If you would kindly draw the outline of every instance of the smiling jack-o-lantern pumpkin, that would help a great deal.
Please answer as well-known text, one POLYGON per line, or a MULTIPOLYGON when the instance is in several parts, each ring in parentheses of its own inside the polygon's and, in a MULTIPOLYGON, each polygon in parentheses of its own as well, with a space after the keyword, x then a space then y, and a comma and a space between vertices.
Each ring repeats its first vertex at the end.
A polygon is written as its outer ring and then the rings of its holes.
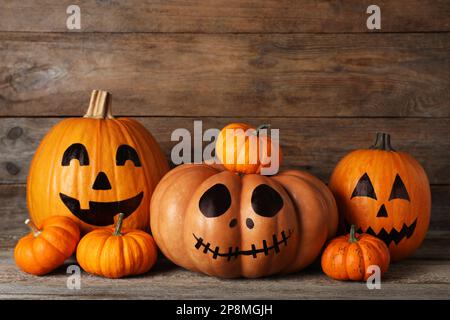
POLYGON ((428 179, 424 170, 414 158, 405 153, 395 151, 390 144, 390 135, 378 132, 375 144, 368 150, 356 150, 347 155, 338 163, 331 177, 329 186, 335 195, 341 217, 342 226, 353 224, 359 227, 358 232, 363 232, 376 236, 381 239, 388 245, 393 261, 402 259, 412 254, 419 246, 423 240, 428 229, 431 209, 431 195, 428 179))
POLYGON ((89 108, 84 118, 72 118, 61 121, 45 136, 38 148, 31 164, 27 184, 27 202, 31 217, 39 225, 47 216, 58 215, 65 215, 75 219, 84 233, 96 227, 113 225, 115 216, 122 211, 125 216, 124 227, 143 229, 147 228, 149 219, 149 204, 152 193, 158 182, 168 169, 168 164, 158 145, 149 132, 135 120, 124 118, 113 118, 110 107, 111 97, 108 92, 93 90, 89 108))
POLYGON ((202 164, 185 164, 174 169, 163 178, 156 188, 151 201, 151 228, 155 241, 166 256, 175 263, 187 269, 215 276, 229 278, 243 276, 253 278, 279 273, 288 273, 298 271, 311 263, 319 254, 326 240, 335 234, 338 220, 336 204, 330 191, 321 181, 308 173, 292 170, 271 177, 254 174, 244 175, 236 174, 219 167, 202 164))

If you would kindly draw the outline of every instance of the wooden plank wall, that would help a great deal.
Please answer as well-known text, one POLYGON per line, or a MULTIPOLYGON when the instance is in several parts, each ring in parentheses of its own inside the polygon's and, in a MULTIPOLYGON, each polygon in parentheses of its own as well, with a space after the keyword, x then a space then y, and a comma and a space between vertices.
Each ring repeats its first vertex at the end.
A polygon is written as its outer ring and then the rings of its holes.
POLYGON ((381 9, 382 30, 372 31, 366 29, 366 8, 374 1, 356 0, 337 1, 311 0, 264 0, 77 1, 81 9, 82 30, 70 31, 66 29, 66 8, 73 1, 0 0, 0 198, 10 206, 25 210, 24 186, 31 157, 41 138, 60 118, 82 115, 87 106, 90 91, 94 88, 108 89, 113 93, 114 114, 136 117, 153 133, 168 155, 171 147, 170 134, 177 127, 193 128, 193 120, 204 120, 204 128, 219 127, 236 119, 254 124, 269 122, 280 128, 286 167, 305 169, 327 180, 336 162, 350 150, 367 147, 378 130, 392 133, 394 146, 415 156, 424 166, 432 183, 433 201, 432 230, 450 231, 450 1, 404 0, 376 0, 381 9))

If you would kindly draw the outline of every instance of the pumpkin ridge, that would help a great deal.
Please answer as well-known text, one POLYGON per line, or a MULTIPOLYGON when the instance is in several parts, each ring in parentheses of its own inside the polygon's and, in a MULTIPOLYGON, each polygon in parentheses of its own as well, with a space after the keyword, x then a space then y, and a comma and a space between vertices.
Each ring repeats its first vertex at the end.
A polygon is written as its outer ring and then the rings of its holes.
MULTIPOLYGON (((49 233, 43 232, 42 233, 40 236, 42 237, 42 240, 46 241, 48 245, 52 247, 53 249, 59 253, 64 257, 67 258, 67 256, 61 249, 54 245, 52 241, 51 240, 47 238, 49 233)), ((64 229, 60 227, 52 227, 53 230, 48 230, 50 231, 59 233, 58 237, 61 239, 67 239, 67 235, 73 236, 70 233, 64 229)))
MULTIPOLYGON (((94 237, 93 236, 87 239, 90 241, 88 242, 89 246, 86 243, 85 248, 91 248, 87 250, 83 248, 85 253, 85 256, 83 260, 91 261, 88 263, 88 267, 87 269, 91 270, 92 273, 97 274, 99 274, 94 270, 100 270, 102 273, 102 266, 101 262, 102 258, 103 250, 105 248, 105 244, 110 234, 99 234, 97 237, 101 240, 101 243, 95 243, 94 240, 99 240, 94 237), (92 258, 94 259, 88 259, 92 257, 91 256, 92 248, 96 247, 97 251, 92 253, 96 253, 95 257, 92 258), (91 244, 94 243, 94 245, 91 244), (90 257, 88 258, 85 257, 90 257)), ((99 229, 99 231, 103 231, 104 230, 99 229)), ((92 231, 95 232, 96 230, 92 231)))
MULTIPOLYGON (((375 255, 375 259, 377 257, 384 257, 384 252, 381 251, 379 247, 374 244, 369 240, 366 239, 363 243, 364 246, 367 247, 366 252, 374 251, 377 252, 377 255, 375 255)), ((381 261, 375 261, 380 263, 376 265, 380 268, 380 270, 386 271, 384 263, 385 263, 384 259, 381 259, 381 261)), ((368 266, 366 263, 365 267, 366 275, 368 266)), ((369 262, 374 262, 373 260, 369 262)), ((368 254, 365 255, 369 256, 368 254)), ((372 265, 374 264, 372 263, 371 263, 372 265)))
POLYGON ((47 272, 52 270, 51 264, 52 265, 54 261, 58 261, 58 265, 59 264, 63 263, 66 258, 65 255, 52 244, 45 239, 41 235, 33 240, 32 245, 33 255, 37 263, 43 267, 47 272), (53 255, 53 261, 48 261, 41 252, 43 245, 47 246, 53 250, 52 257, 53 255), (41 244, 38 243, 41 242, 41 244))
MULTIPOLYGON (((55 163, 57 158, 56 155, 62 144, 62 142, 67 133, 74 123, 71 118, 67 119, 65 123, 66 123, 65 130, 63 130, 62 134, 58 136, 57 142, 55 142, 55 147, 52 152, 51 156, 49 157, 51 162, 49 167, 55 167, 55 163)), ((57 185, 60 181, 55 181, 55 177, 56 173, 55 170, 51 170, 49 175, 48 176, 48 182, 46 182, 47 187, 49 185, 53 186, 56 182, 57 185)), ((59 129, 59 127, 65 122, 62 122, 54 126, 59 129)), ((45 209, 49 210, 50 209, 47 204, 45 209)))
POLYGON ((134 274, 139 274, 143 269, 144 265, 146 261, 145 259, 149 259, 147 255, 144 255, 144 254, 139 243, 134 237, 134 235, 127 234, 124 242, 124 243, 128 242, 130 247, 134 245, 133 257, 131 260, 135 261, 134 262, 133 268, 131 268, 131 273, 134 274), (129 244, 132 243, 132 245, 129 244))

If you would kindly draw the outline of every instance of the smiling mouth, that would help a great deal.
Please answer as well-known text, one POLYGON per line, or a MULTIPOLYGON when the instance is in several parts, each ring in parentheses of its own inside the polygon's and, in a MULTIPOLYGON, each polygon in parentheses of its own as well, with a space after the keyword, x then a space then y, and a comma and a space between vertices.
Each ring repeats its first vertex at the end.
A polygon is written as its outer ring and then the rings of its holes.
POLYGON ((119 213, 124 213, 124 218, 125 218, 132 214, 139 206, 143 198, 143 192, 140 192, 139 194, 131 198, 120 201, 112 202, 101 202, 89 201, 89 209, 81 209, 79 200, 68 196, 62 193, 59 194, 61 199, 67 208, 79 219, 88 224, 99 226, 106 226, 114 224, 114 216, 119 213))
POLYGON ((262 243, 262 248, 256 248, 256 244, 252 244, 250 250, 240 250, 238 246, 234 247, 229 247, 227 252, 220 252, 220 247, 216 245, 215 250, 211 249, 211 245, 209 242, 205 244, 203 239, 193 234, 196 241, 195 248, 198 250, 203 250, 204 255, 210 252, 213 254, 212 258, 217 260, 217 257, 222 257, 227 258, 227 261, 229 261, 233 258, 237 259, 241 255, 248 256, 252 256, 256 259, 258 254, 263 253, 266 257, 270 251, 274 251, 277 255, 280 251, 280 245, 287 246, 288 240, 292 234, 292 230, 289 230, 287 237, 284 230, 281 233, 281 237, 280 241, 275 233, 272 237, 272 245, 268 247, 266 239, 262 243))
MULTIPOLYGON (((413 223, 409 225, 403 224, 403 225, 400 231, 398 231, 393 227, 389 233, 383 228, 377 233, 370 227, 364 232, 361 227, 356 231, 359 233, 366 233, 376 237, 380 239, 385 242, 388 247, 392 241, 397 245, 399 243, 405 238, 409 239, 413 234, 415 230, 417 222, 417 217, 413 223)), ((349 224, 348 227, 349 230, 349 224)))

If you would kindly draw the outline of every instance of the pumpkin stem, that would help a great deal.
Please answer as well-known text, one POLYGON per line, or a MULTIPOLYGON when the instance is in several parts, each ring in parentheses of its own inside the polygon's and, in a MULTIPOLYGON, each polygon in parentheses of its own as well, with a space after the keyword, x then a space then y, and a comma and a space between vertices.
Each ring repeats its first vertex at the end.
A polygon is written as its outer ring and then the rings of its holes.
POLYGON ((396 150, 392 148, 390 140, 390 135, 391 134, 378 132, 377 134, 376 132, 376 139, 374 143, 370 148, 371 149, 389 151, 394 151, 396 150))
POLYGON ((36 226, 30 219, 26 219, 24 223, 30 228, 33 233, 34 237, 38 237, 41 233, 41 232, 36 226))
POLYGON ((90 104, 86 113, 84 116, 85 118, 104 119, 110 119, 115 118, 112 116, 111 105, 111 95, 109 92, 102 90, 93 90, 91 94, 90 104))
POLYGON ((120 236, 122 235, 121 231, 124 215, 124 213, 119 213, 117 223, 116 221, 115 229, 113 235, 116 236, 120 236))
POLYGON ((358 239, 355 234, 356 233, 355 228, 356 230, 355 225, 351 225, 350 231, 349 240, 350 243, 354 243, 358 241, 358 239))
POLYGON ((259 136, 259 131, 263 129, 265 129, 270 130, 271 126, 270 124, 262 124, 258 126, 253 133, 253 135, 259 136))

